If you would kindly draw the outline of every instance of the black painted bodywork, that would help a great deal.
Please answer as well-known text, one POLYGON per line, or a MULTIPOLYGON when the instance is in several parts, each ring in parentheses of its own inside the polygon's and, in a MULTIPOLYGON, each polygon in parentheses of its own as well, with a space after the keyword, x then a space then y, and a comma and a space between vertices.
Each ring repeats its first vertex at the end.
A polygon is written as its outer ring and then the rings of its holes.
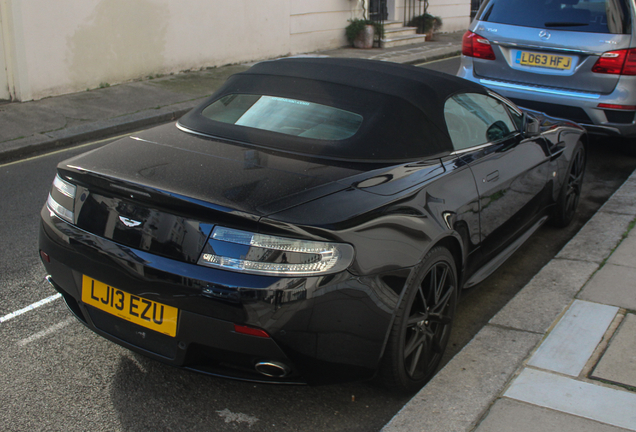
POLYGON ((296 383, 319 383, 371 377, 378 368, 397 306, 412 268, 437 244, 448 248, 456 259, 461 287, 474 285, 486 277, 517 248, 522 241, 547 219, 561 189, 574 145, 585 137, 579 126, 535 114, 542 123, 542 133, 530 137, 522 132, 507 140, 457 154, 447 151, 417 160, 393 161, 350 161, 292 153, 234 140, 186 132, 171 124, 154 128, 59 164, 59 176, 77 186, 73 225, 57 217, 46 205, 42 210, 40 247, 51 259, 44 263, 53 285, 62 293, 71 311, 92 330, 108 339, 163 362, 208 373, 242 379, 296 383), (215 225, 267 234, 351 244, 355 250, 355 260, 345 272, 313 277, 283 277, 252 275, 200 266, 196 263, 215 225), (81 301, 82 274, 133 294, 179 308, 180 316, 176 338, 152 332, 92 308, 81 301), (258 361, 276 361, 290 366, 291 374, 284 378, 269 378, 253 371, 258 361), (270 339, 235 333, 234 323, 266 330, 270 339), (127 227, 118 220, 120 215, 144 222, 138 227, 127 227))

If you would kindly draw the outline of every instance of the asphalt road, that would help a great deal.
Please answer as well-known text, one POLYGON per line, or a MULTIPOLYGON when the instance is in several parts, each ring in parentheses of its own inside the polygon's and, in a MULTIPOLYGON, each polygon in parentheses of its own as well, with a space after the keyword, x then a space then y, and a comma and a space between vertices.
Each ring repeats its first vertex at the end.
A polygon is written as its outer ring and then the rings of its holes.
MULTIPOLYGON (((317 387, 294 387, 251 384, 209 377, 169 367, 130 352, 93 334, 72 318, 59 298, 14 317, 8 315, 56 294, 44 281, 45 274, 37 253, 37 235, 39 212, 46 198, 58 161, 105 143, 98 143, 7 165, 0 165, 0 246, 0 342, 0 423, 2 430, 129 431, 147 430, 222 431, 320 431, 327 430, 368 431, 379 430, 409 399, 391 394, 372 383, 354 383, 317 387)), ((576 221, 566 229, 542 228, 494 274, 480 285, 465 292, 460 303, 447 360, 461 349, 499 309, 545 265, 591 216, 636 167, 636 158, 625 157, 607 139, 591 142, 583 196, 576 221)), ((426 65, 452 74, 457 68, 457 58, 426 65)))

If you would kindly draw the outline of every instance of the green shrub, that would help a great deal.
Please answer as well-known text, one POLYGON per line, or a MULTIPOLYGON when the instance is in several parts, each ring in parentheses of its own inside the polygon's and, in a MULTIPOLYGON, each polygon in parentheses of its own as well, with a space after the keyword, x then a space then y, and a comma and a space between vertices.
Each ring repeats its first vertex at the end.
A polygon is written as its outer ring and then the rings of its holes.
POLYGON ((384 37, 384 33, 383 24, 369 20, 363 19, 353 19, 348 21, 351 23, 346 27, 346 36, 349 43, 353 44, 354 39, 363 31, 366 25, 373 25, 375 30, 375 36, 378 40, 384 37))
POLYGON ((426 13, 419 16, 414 17, 408 24, 408 26, 417 27, 417 33, 425 34, 431 31, 436 31, 440 29, 442 25, 442 21, 441 17, 426 13))

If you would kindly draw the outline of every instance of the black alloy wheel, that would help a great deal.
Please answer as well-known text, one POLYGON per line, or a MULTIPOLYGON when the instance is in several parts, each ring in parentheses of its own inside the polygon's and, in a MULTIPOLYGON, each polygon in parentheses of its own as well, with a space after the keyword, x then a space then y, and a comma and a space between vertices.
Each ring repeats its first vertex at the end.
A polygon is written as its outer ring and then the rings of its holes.
POLYGON ((586 163, 585 150, 582 144, 578 142, 575 148, 569 165, 567 174, 556 205, 551 222, 552 225, 561 228, 568 226, 574 218, 581 194, 586 163))
POLYGON ((452 323, 457 303, 457 276, 455 264, 451 253, 445 248, 437 247, 429 252, 415 273, 415 276, 407 285, 405 294, 396 316, 381 367, 381 374, 386 385, 390 388, 401 391, 410 392, 418 390, 433 376, 441 360, 450 336, 452 323))

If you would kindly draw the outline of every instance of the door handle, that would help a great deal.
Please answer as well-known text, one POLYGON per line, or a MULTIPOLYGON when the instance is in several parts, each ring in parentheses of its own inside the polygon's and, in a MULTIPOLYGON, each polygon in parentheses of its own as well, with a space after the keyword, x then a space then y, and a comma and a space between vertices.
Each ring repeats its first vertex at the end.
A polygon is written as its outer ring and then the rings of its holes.
POLYGON ((495 181, 499 179, 499 171, 494 171, 486 176, 483 180, 484 184, 486 182, 490 182, 495 181))

